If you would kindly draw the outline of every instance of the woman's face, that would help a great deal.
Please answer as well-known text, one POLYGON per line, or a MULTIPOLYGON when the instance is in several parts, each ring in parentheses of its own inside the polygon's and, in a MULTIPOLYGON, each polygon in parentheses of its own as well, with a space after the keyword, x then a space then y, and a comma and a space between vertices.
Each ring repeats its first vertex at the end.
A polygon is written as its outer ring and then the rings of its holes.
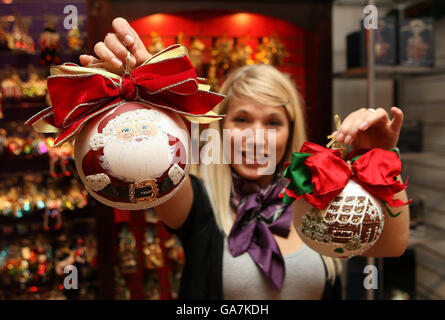
POLYGON ((265 186, 271 182, 273 178, 273 174, 267 175, 261 174, 260 167, 267 168, 268 162, 262 164, 256 156, 256 149, 259 148, 260 154, 264 154, 266 158, 275 157, 275 164, 279 163, 285 154, 290 130, 290 123, 284 106, 269 106, 263 105, 251 100, 244 100, 233 98, 229 101, 229 105, 223 125, 223 129, 251 129, 253 133, 253 139, 246 139, 246 135, 242 135, 242 144, 236 143, 233 134, 231 137, 231 164, 233 169, 242 177, 246 179, 258 182, 260 185, 265 186), (268 133, 268 129, 276 129, 275 154, 268 154, 269 144, 274 142, 268 141, 272 138, 268 133), (241 155, 242 163, 235 163, 234 158, 237 153, 241 155), (254 163, 250 164, 247 160, 250 151, 254 158, 254 163), (256 130, 263 129, 264 134, 256 130))

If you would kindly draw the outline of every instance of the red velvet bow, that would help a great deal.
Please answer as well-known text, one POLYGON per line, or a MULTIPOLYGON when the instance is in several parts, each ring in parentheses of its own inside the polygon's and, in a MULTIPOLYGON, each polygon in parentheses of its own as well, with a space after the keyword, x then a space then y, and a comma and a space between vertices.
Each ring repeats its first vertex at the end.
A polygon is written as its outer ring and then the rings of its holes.
POLYGON ((173 45, 154 57, 146 63, 122 77, 115 76, 111 77, 109 73, 93 72, 89 69, 80 67, 70 63, 59 66, 58 73, 47 78, 47 84, 52 106, 39 113, 27 121, 27 125, 32 125, 43 119, 49 124, 63 131, 56 140, 55 145, 60 145, 77 132, 90 119, 98 114, 118 105, 124 100, 136 100, 174 111, 187 116, 216 117, 220 116, 207 114, 225 97, 202 88, 198 85, 202 83, 202 79, 197 78, 195 71, 188 57, 179 45, 173 45), (69 72, 74 67, 78 72, 69 72), (171 53, 178 51, 177 55, 171 53))
POLYGON ((351 170, 346 162, 342 159, 339 151, 328 149, 322 146, 308 142, 304 142, 300 152, 312 154, 303 161, 312 174, 312 183, 313 189, 312 193, 306 193, 302 195, 297 195, 293 190, 286 190, 286 194, 297 199, 303 197, 313 206, 319 209, 323 209, 343 190, 350 179, 355 181, 371 194, 376 197, 394 207, 399 207, 410 203, 411 201, 405 203, 398 199, 393 199, 394 194, 406 189, 407 181, 402 185, 396 178, 401 172, 401 161, 394 152, 376 148, 376 149, 358 151, 349 155, 346 160, 350 160, 359 155, 361 156, 353 162, 351 170))

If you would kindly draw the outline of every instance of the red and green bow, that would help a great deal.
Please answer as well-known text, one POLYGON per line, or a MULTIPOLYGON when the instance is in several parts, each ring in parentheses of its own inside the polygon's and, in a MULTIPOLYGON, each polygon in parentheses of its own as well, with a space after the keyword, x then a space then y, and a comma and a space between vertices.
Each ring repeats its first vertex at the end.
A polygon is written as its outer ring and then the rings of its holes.
POLYGON ((411 203, 411 200, 405 203, 399 199, 394 199, 394 194, 406 189, 407 181, 402 185, 397 179, 401 172, 401 162, 395 152, 381 149, 359 150, 350 153, 344 160, 338 150, 330 149, 305 141, 299 153, 293 152, 291 163, 284 170, 284 176, 290 180, 283 195, 283 201, 287 204, 299 199, 303 198, 314 207, 320 210, 328 206, 331 201, 344 189, 350 179, 355 181, 371 194, 379 199, 386 205, 386 203, 393 207, 399 207, 411 203), (351 162, 351 169, 348 165, 347 161, 351 162))

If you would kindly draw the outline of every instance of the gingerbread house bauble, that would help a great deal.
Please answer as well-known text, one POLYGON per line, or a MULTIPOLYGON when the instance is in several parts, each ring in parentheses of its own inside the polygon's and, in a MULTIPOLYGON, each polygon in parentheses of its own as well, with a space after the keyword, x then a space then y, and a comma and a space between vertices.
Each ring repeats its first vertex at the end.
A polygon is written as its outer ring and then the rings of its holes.
POLYGON ((91 196, 108 206, 125 210, 137 210, 149 208, 164 202, 173 196, 184 181, 188 168, 188 162, 189 138, 185 124, 177 114, 163 108, 158 108, 142 102, 129 102, 125 101, 118 106, 95 117, 84 126, 76 137, 74 143, 75 163, 80 177, 91 196))
POLYGON ((361 254, 375 244, 383 230, 384 222, 384 212, 380 201, 369 193, 353 180, 349 180, 346 186, 325 209, 319 210, 313 207, 303 214, 297 215, 294 221, 296 226, 296 230, 301 238, 309 247, 323 255, 338 258, 345 258, 361 254))

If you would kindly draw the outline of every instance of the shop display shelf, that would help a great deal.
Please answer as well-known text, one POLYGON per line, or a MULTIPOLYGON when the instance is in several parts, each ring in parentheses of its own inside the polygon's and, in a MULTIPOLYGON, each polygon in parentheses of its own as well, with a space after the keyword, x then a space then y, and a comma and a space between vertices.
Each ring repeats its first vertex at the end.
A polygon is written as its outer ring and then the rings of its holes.
POLYGON ((410 233, 408 243, 408 247, 410 248, 435 241, 445 240, 445 231, 438 228, 426 225, 420 225, 415 228, 410 230, 410 233))
POLYGON ((26 173, 27 171, 32 172, 47 172, 49 169, 49 158, 46 154, 44 155, 35 156, 21 155, 0 155, 0 173, 26 173))
MULTIPOLYGON (((445 74, 445 68, 431 67, 415 66, 411 66, 396 65, 392 66, 374 66, 376 77, 379 78, 393 78, 409 76, 420 76, 440 74, 445 74)), ((366 78, 368 67, 358 67, 347 70, 343 72, 334 74, 335 78, 351 79, 356 78, 366 78)))

